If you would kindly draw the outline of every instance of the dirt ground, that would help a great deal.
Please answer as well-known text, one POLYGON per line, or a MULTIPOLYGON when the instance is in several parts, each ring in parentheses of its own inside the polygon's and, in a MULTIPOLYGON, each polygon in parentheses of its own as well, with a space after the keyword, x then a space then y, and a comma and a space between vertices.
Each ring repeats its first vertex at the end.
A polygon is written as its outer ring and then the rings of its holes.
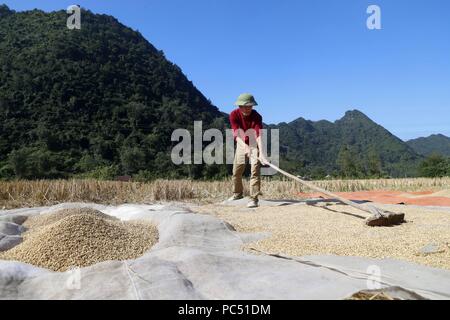
MULTIPOLYGON (((351 200, 368 200, 374 202, 388 204, 402 204, 426 206, 446 206, 450 207, 450 190, 442 190, 435 192, 431 191, 413 192, 389 191, 370 191, 348 192, 337 192, 336 194, 351 200)), ((308 198, 326 197, 319 193, 300 193, 301 197, 308 198)))
MULTIPOLYGON (((254 252, 261 251, 267 253, 295 256, 331 254, 345 256, 359 256, 375 258, 395 258, 439 268, 450 269, 450 210, 446 208, 439 209, 404 206, 397 206, 388 210, 405 213, 405 218, 407 222, 401 225, 389 227, 369 227, 364 224, 365 213, 349 206, 333 203, 319 203, 313 206, 309 205, 293 205, 273 207, 262 206, 255 209, 248 209, 244 206, 239 207, 216 204, 200 206, 192 209, 197 212, 205 214, 211 214, 228 222, 239 232, 263 232, 270 233, 269 237, 259 241, 247 244, 243 249, 254 252), (426 247, 431 248, 432 253, 427 252, 426 247)), ((387 209, 389 205, 378 205, 387 209)))

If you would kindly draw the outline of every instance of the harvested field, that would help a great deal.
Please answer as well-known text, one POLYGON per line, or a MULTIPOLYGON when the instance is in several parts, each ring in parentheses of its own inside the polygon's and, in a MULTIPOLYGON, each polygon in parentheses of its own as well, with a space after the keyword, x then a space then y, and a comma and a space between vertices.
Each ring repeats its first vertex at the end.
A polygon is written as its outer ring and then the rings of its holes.
POLYGON ((123 260, 137 258, 154 245, 158 239, 158 233, 156 227, 148 223, 140 222, 123 222, 115 218, 106 215, 96 210, 83 208, 84 209, 67 209, 30 218, 24 225, 31 229, 24 234, 24 241, 12 249, 0 254, 0 259, 20 261, 56 271, 64 271, 74 267, 83 267, 107 260, 123 260))
MULTIPOLYGON (((87 180, 44 180, 28 181, 24 180, 12 181, 0 181, 0 208, 9 209, 25 207, 48 206, 64 202, 93 202, 101 204, 110 204, 115 205, 123 203, 148 203, 156 201, 184 201, 202 203, 214 203, 231 195, 231 179, 226 179, 221 181, 162 180, 157 180, 149 182, 130 182, 87 180)), ((313 181, 316 185, 333 192, 348 192, 378 190, 388 190, 408 192, 419 191, 431 191, 450 190, 450 177, 443 178, 423 178, 348 180, 329 180, 313 181)), ((300 199, 304 198, 299 192, 312 192, 298 183, 275 176, 273 177, 263 177, 262 190, 265 199, 300 199)), ((244 192, 248 195, 248 180, 244 185, 244 192)))
POLYGON ((450 269, 450 212, 423 208, 403 207, 389 210, 405 213, 407 222, 399 226, 387 227, 368 227, 360 217, 364 216, 363 212, 348 206, 335 204, 323 206, 319 205, 314 206, 300 205, 293 205, 274 207, 260 207, 256 209, 248 209, 240 207, 217 205, 210 205, 193 208, 198 212, 206 214, 210 213, 230 223, 238 232, 269 232, 271 236, 262 240, 248 244, 243 248, 250 251, 297 256, 330 254, 344 256, 358 256, 374 258, 396 258, 434 267, 450 269), (422 252, 424 247, 429 246, 436 247, 432 253, 422 252))

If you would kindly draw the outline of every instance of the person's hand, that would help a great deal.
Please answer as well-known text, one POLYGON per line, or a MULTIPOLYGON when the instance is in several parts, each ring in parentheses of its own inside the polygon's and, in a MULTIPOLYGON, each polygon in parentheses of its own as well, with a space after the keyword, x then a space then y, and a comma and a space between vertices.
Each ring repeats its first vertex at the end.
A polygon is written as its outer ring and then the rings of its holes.
POLYGON ((251 154, 251 150, 249 146, 247 145, 246 145, 244 150, 246 157, 247 155, 250 159, 251 154))
POLYGON ((262 154, 259 158, 260 161, 263 166, 266 166, 270 163, 268 159, 263 155, 262 154))

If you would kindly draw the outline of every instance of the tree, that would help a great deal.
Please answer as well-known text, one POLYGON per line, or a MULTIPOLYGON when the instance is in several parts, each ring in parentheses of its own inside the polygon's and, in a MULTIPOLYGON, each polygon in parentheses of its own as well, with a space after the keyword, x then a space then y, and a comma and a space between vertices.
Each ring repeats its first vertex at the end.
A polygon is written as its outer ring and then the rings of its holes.
POLYGON ((145 161, 145 156, 144 152, 137 147, 125 147, 121 149, 120 160, 121 158, 121 165, 123 170, 125 174, 132 174, 136 173, 140 170, 145 169, 146 162, 145 161))
POLYGON ((57 178, 62 175, 59 169, 63 160, 58 155, 53 153, 46 149, 37 147, 24 147, 17 150, 13 150, 8 157, 8 163, 16 177, 23 179, 57 178))
POLYGON ((367 158, 367 164, 368 174, 372 177, 380 177, 382 174, 382 165, 379 153, 378 153, 372 148, 371 148, 368 153, 367 158))
POLYGON ((81 158, 75 165, 75 169, 79 171, 80 172, 88 172, 92 171, 98 167, 102 167, 102 166, 106 165, 106 162, 102 159, 97 156, 93 156, 90 154, 85 153, 81 158))
POLYGON ((421 176, 428 177, 441 177, 449 175, 450 177, 450 173, 449 166, 450 168, 450 163, 449 159, 445 158, 439 154, 432 154, 423 161, 421 163, 419 167, 419 172, 421 176))
POLYGON ((54 169, 54 165, 51 152, 47 150, 43 149, 36 149, 31 152, 28 156, 29 158, 27 159, 29 168, 29 173, 31 178, 46 178, 52 176, 52 169, 54 169))
POLYGON ((352 178, 359 177, 364 174, 361 165, 358 155, 355 150, 347 145, 343 145, 340 150, 338 156, 337 160, 337 164, 340 170, 340 174, 344 177, 348 178, 352 178))
POLYGON ((0 5, 0 18, 2 18, 15 12, 11 10, 10 10, 8 6, 4 4, 0 5))
POLYGON ((27 178, 28 174, 28 161, 27 163, 28 155, 28 150, 23 148, 18 150, 14 150, 9 154, 8 161, 9 159, 9 164, 11 167, 15 175, 19 178, 27 178))

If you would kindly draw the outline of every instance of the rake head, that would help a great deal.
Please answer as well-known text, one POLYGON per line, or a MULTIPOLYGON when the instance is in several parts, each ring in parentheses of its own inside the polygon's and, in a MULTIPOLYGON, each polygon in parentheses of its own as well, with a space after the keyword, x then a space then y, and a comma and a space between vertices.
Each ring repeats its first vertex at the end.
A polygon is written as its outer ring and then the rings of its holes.
POLYGON ((403 213, 396 213, 379 209, 373 206, 367 206, 372 214, 372 215, 368 217, 365 221, 366 225, 371 226, 386 226, 397 225, 402 223, 406 221, 404 220, 405 214, 403 213))

